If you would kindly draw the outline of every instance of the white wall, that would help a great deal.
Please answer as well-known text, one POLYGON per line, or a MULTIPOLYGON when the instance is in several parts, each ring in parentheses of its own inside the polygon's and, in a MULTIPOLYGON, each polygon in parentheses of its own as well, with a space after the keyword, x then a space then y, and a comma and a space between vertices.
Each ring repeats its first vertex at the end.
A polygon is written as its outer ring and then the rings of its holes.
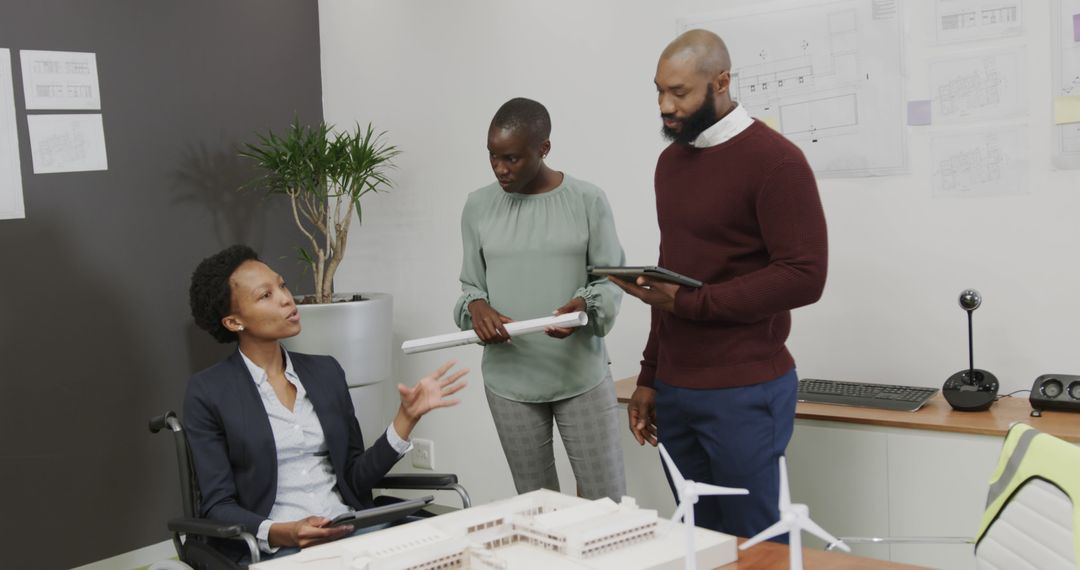
MULTIPOLYGON (((509 2, 466 0, 451 2, 320 0, 324 105, 326 120, 342 125, 372 121, 403 149, 394 192, 366 200, 364 226, 354 230, 338 289, 384 290, 395 295, 395 342, 453 330, 450 312, 457 295, 460 257, 459 215, 467 193, 493 180, 485 156, 485 130, 497 106, 513 96, 527 96, 545 103, 553 116, 551 166, 599 184, 608 194, 629 263, 654 262, 658 240, 652 192, 652 173, 662 143, 652 81, 657 54, 676 33, 676 17, 714 13, 724 1, 583 1, 509 2)), ((1025 2, 1026 35, 1005 44, 1026 44, 1032 162, 1027 195, 963 200, 935 199, 931 196, 928 130, 910 130, 910 174, 904 176, 818 181, 830 228, 830 274, 823 300, 796 312, 790 343, 802 376, 936 386, 967 364, 965 315, 955 301, 962 288, 976 287, 985 299, 975 316, 976 364, 997 374, 1005 391, 1027 388, 1038 373, 1080 371, 1076 326, 1080 303, 1076 296, 1080 172, 1050 170, 1049 19, 1045 2, 1025 2)), ((469 347, 407 357, 395 354, 396 377, 412 380, 450 356, 475 369, 461 407, 425 418, 417 434, 436 440, 437 469, 458 472, 480 501, 511 495, 513 489, 482 393, 478 348, 469 347)), ((925 58, 978 48, 976 43, 944 48, 933 46, 932 2, 906 3, 909 97, 925 99, 925 58)), ((616 379, 635 374, 648 323, 647 311, 629 298, 608 343, 616 379)), ((668 508, 654 452, 627 445, 631 492, 646 503, 668 508)), ((573 490, 564 461, 564 490, 573 490)))

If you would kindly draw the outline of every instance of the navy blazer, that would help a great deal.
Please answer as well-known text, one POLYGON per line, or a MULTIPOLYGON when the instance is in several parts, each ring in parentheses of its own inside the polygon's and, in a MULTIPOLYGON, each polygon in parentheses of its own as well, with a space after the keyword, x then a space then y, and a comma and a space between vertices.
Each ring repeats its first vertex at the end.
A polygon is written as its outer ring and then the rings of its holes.
MULTIPOLYGON (((194 375, 189 382, 185 396, 183 421, 201 494, 200 510, 203 517, 230 524, 240 524, 254 536, 262 522, 268 518, 276 498, 278 469, 275 443, 270 422, 254 381, 238 350, 223 361, 194 375)), ((373 506, 371 489, 400 458, 383 433, 371 448, 365 451, 361 432, 348 391, 344 371, 334 358, 289 352, 289 356, 323 429, 331 463, 337 478, 337 488, 345 504, 357 510, 373 506)))

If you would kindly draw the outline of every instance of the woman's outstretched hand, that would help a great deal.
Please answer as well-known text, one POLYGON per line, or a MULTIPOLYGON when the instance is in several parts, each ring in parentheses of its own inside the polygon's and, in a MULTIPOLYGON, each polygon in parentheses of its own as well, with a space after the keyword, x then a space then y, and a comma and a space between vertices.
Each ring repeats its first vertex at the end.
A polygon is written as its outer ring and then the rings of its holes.
POLYGON ((402 439, 408 439, 409 435, 421 417, 435 409, 457 405, 461 400, 449 397, 466 387, 467 381, 461 380, 470 370, 464 369, 446 375, 457 362, 452 360, 445 363, 436 371, 421 378, 411 388, 401 384, 397 386, 400 399, 400 407, 394 422, 395 431, 402 439))

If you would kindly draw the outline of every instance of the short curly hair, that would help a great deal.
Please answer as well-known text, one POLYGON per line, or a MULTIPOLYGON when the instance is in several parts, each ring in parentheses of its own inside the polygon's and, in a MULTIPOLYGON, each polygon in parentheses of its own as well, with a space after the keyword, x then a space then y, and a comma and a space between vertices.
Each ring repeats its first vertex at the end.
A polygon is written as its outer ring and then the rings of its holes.
POLYGON ((539 144, 549 139, 551 131, 551 121, 549 113, 545 106, 537 101, 522 97, 517 97, 506 102, 498 109, 492 120, 489 130, 502 129, 526 134, 531 144, 539 144))
POLYGON ((249 260, 259 261, 258 254, 250 247, 238 244, 229 247, 201 261, 192 274, 189 292, 189 300, 191 312, 197 326, 206 331, 220 343, 236 342, 239 338, 235 333, 225 328, 221 321, 223 317, 231 312, 231 301, 232 295, 230 278, 239 266, 249 260))

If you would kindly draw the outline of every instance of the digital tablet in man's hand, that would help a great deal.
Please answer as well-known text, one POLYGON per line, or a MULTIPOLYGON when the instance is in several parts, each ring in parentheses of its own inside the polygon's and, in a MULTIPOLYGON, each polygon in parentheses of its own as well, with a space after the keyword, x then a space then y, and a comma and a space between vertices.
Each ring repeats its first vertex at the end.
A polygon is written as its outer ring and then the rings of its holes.
POLYGON ((613 276, 628 281, 634 281, 638 277, 642 276, 669 282, 688 287, 697 288, 704 284, 700 281, 657 266, 615 267, 603 267, 587 266, 587 272, 593 275, 613 276))
POLYGON ((360 529, 384 523, 397 521, 415 513, 422 509, 435 499, 430 495, 421 498, 408 500, 363 510, 345 513, 334 518, 327 526, 334 527, 345 525, 350 525, 360 529))

